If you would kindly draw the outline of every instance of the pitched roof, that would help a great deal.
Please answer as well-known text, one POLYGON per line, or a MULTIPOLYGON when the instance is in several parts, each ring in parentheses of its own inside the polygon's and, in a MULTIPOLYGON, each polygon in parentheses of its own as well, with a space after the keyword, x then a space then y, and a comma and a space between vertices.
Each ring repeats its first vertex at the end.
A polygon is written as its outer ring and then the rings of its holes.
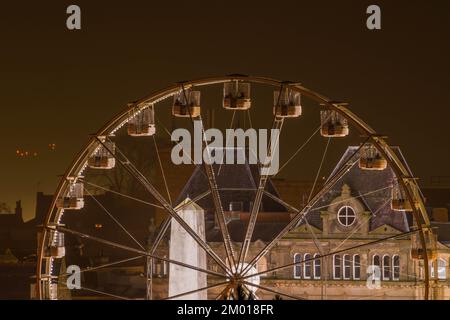
MULTIPOLYGON (((358 197, 364 205, 367 211, 372 213, 369 229, 370 231, 374 230, 383 225, 388 225, 400 231, 405 232, 409 230, 409 225, 407 217, 404 212, 398 212, 391 210, 390 206, 391 192, 390 188, 395 180, 395 175, 393 171, 389 166, 386 170, 380 171, 373 171, 363 170, 359 168, 358 164, 355 164, 333 187, 313 208, 326 207, 330 202, 341 194, 342 187, 345 183, 352 189, 352 196, 358 197)), ((355 154, 355 159, 359 158, 358 146, 349 146, 346 151, 338 163, 330 176, 331 177, 338 171, 340 167, 350 159, 353 154, 355 154)), ((320 217, 320 210, 313 210, 308 216, 309 223, 322 230, 322 221, 320 217)), ((408 169, 405 158, 398 147, 392 147, 393 150, 408 169)))

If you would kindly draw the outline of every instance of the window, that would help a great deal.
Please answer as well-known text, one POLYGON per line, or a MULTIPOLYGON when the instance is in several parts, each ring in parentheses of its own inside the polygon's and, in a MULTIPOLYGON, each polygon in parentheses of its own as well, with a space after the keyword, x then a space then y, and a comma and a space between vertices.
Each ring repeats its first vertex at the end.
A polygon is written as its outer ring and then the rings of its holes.
POLYGON ((438 260, 438 279, 443 280, 447 279, 446 278, 446 261, 444 259, 440 258, 438 260))
POLYGON ((390 280, 390 273, 391 269, 390 262, 390 258, 388 255, 384 255, 383 258, 383 265, 382 272, 383 280, 390 280))
POLYGON ((392 279, 395 280, 399 280, 400 278, 400 258, 398 255, 394 255, 392 259, 392 279))
MULTIPOLYGON (((440 258, 437 259, 438 263, 438 279, 441 280, 445 280, 446 278, 446 262, 444 259, 440 258)), ((431 278, 434 278, 435 276, 435 262, 433 261, 430 268, 431 278)))
POLYGON ((360 256, 357 254, 356 253, 353 257, 353 279, 356 280, 360 280, 361 275, 360 256))
POLYGON ((341 277, 341 257, 338 255, 334 255, 333 258, 333 278, 336 279, 340 279, 341 277))
POLYGON ((337 217, 340 224, 346 227, 348 227, 354 224, 356 220, 356 215, 352 207, 348 206, 344 206, 339 209, 337 217))
POLYGON ((294 263, 296 263, 296 265, 294 267, 294 278, 298 279, 301 278, 301 274, 302 266, 300 263, 302 261, 302 257, 301 254, 298 253, 294 255, 294 263))
MULTIPOLYGON (((378 268, 381 272, 381 264, 380 257, 378 255, 374 255, 372 259, 372 264, 373 266, 378 268)), ((380 278, 376 276, 377 274, 377 272, 375 272, 374 275, 374 280, 381 280, 380 278)))
POLYGON ((317 257, 321 256, 319 254, 315 254, 314 257, 314 279, 321 279, 321 259, 317 257))
POLYGON ((347 254, 343 256, 344 268, 344 273, 343 278, 346 280, 350 279, 351 275, 351 260, 350 255, 347 254))
POLYGON ((303 265, 304 265, 304 271, 303 278, 306 279, 310 279, 311 277, 312 269, 311 271, 312 267, 311 255, 307 253, 307 254, 304 255, 304 261, 305 261, 303 265))

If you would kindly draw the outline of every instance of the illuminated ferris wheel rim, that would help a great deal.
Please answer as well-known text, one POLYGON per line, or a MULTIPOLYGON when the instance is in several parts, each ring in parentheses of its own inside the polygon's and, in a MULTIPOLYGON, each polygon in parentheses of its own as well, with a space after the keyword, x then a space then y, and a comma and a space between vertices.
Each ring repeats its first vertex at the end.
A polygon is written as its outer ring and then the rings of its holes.
MULTIPOLYGON (((61 180, 54 195, 52 203, 45 219, 42 241, 44 241, 48 232, 48 227, 52 224, 59 224, 64 213, 64 209, 56 207, 56 200, 63 195, 70 181, 82 175, 88 164, 88 159, 100 145, 98 138, 111 136, 128 122, 131 112, 139 112, 169 98, 182 91, 193 88, 226 83, 236 81, 287 89, 300 94, 318 103, 320 108, 334 111, 343 117, 366 138, 366 142, 372 143, 378 151, 386 160, 392 169, 400 186, 404 189, 407 200, 414 204, 412 212, 415 219, 419 221, 418 226, 422 244, 424 249, 426 245, 422 230, 429 227, 429 221, 422 197, 414 191, 419 189, 416 179, 412 177, 409 170, 387 143, 384 137, 380 135, 360 118, 349 110, 346 103, 338 102, 305 87, 298 82, 284 81, 263 77, 251 76, 236 74, 226 76, 202 78, 197 80, 183 81, 155 92, 129 105, 123 110, 106 123, 88 142, 71 164, 61 180)), ((37 275, 40 280, 40 269, 44 252, 44 244, 39 246, 37 275)), ((424 280, 428 291, 428 279, 424 280)), ((427 261, 427 254, 425 249, 425 261, 427 261)), ((425 272, 425 278, 428 278, 428 272, 425 272)), ((37 289, 39 292, 39 280, 37 289)), ((425 293, 426 299, 429 293, 425 293)))

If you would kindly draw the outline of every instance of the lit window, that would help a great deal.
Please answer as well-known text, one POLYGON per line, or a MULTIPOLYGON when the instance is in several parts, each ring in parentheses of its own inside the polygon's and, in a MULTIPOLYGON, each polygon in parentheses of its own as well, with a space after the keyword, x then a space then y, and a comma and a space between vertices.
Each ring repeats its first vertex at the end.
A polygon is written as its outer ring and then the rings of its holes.
POLYGON ((349 206, 344 206, 339 209, 337 217, 339 222, 342 226, 348 227, 354 224, 356 220, 356 215, 353 209, 349 206))
POLYGON ((304 257, 304 276, 303 274, 304 279, 310 279, 311 277, 312 266, 311 255, 309 254, 305 254, 304 257))
POLYGON ((383 280, 390 280, 391 275, 389 274, 391 273, 390 258, 388 255, 384 255, 386 256, 383 256, 383 265, 382 272, 383 280))
POLYGON ((343 256, 344 264, 344 274, 343 278, 346 280, 350 279, 351 275, 351 260, 350 255, 347 254, 343 256))
MULTIPOLYGON (((438 258, 438 279, 440 280, 444 280, 447 278, 446 275, 446 261, 443 259, 442 258, 438 258)), ((435 268, 434 261, 433 261, 430 268, 431 278, 434 278, 435 276, 435 268)))
POLYGON ((446 261, 444 259, 440 258, 438 260, 438 279, 443 280, 447 279, 446 278, 446 261))
POLYGON ((357 254, 356 253, 353 257, 353 279, 356 280, 360 280, 361 269, 360 262, 360 256, 357 254))
POLYGON ((314 279, 321 279, 321 259, 319 258, 320 256, 319 254, 315 254, 314 257, 315 258, 314 261, 313 266, 314 264, 314 279))
POLYGON ((302 258, 301 254, 298 254, 298 253, 294 255, 294 264, 295 262, 294 271, 294 278, 298 278, 297 279, 301 278, 301 274, 302 266, 301 264, 302 258))
POLYGON ((399 280, 400 278, 400 258, 398 255, 394 255, 392 259, 392 279, 395 280, 399 280))
POLYGON ((334 255, 333 258, 333 278, 336 279, 340 279, 341 277, 341 257, 338 255, 334 255))
POLYGON ((100 229, 104 226, 101 224, 96 224, 94 225, 95 229, 100 229))

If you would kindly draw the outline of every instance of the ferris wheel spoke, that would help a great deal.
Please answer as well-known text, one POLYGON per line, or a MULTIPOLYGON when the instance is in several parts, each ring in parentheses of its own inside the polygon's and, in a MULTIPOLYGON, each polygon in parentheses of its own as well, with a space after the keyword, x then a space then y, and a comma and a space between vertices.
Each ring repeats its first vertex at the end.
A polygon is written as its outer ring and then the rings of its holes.
POLYGON ((311 210, 314 205, 328 192, 329 192, 334 185, 359 161, 357 160, 352 160, 355 156, 363 146, 363 143, 349 158, 346 162, 342 164, 335 174, 327 180, 324 186, 316 194, 306 205, 301 211, 297 213, 291 221, 268 243, 266 245, 253 259, 243 271, 244 275, 264 256, 269 252, 272 247, 276 245, 276 244, 280 239, 294 228, 300 224, 305 217, 311 210))
POLYGON ((170 263, 201 272, 223 278, 227 278, 227 276, 223 274, 194 266, 178 261, 163 257, 160 257, 142 250, 137 249, 124 245, 90 235, 64 227, 58 226, 56 230, 63 233, 67 233, 72 234, 81 238, 86 239, 126 251, 136 253, 140 255, 150 257, 156 260, 164 261, 170 263))
POLYGON ((301 211, 278 197, 267 191, 264 191, 264 195, 275 201, 284 207, 289 211, 291 212, 298 213, 301 211))
MULTIPOLYGON (((77 290, 82 290, 110 297, 115 298, 121 300, 135 300, 130 298, 102 291, 94 289, 83 287, 81 287, 77 290)), ((67 285, 66 283, 62 282, 58 282, 58 284, 63 285, 67 285)))
POLYGON ((337 254, 343 253, 349 251, 362 248, 367 247, 381 243, 386 241, 398 239, 420 232, 418 229, 414 229, 414 230, 376 240, 366 243, 331 252, 326 254, 316 255, 311 258, 302 260, 298 262, 291 263, 281 266, 276 267, 252 274, 243 276, 242 279, 246 279, 271 273, 277 271, 283 270, 289 268, 309 262, 317 260, 337 254))
MULTIPOLYGON (((314 191, 320 174, 326 157, 327 153, 331 140, 331 138, 328 138, 324 152, 318 169, 315 177, 314 182, 309 195, 307 202, 309 202, 310 201, 314 191)), ((321 254, 323 254, 323 251, 321 247, 318 242, 317 236, 314 231, 314 230, 310 225, 308 221, 307 217, 305 214, 304 219, 304 220, 310 233, 312 236, 314 245, 320 253, 321 254)))
POLYGON ((222 282, 204 287, 186 292, 172 296, 168 297, 162 300, 169 300, 176 299, 181 297, 185 297, 187 295, 196 293, 211 289, 225 285, 229 283, 227 280, 226 282, 222 282))
MULTIPOLYGON (((263 167, 266 163, 268 159, 266 158, 261 166, 260 175, 258 186, 255 197, 254 202, 251 209, 249 220, 246 231, 245 237, 244 237, 239 256, 237 268, 240 268, 239 272, 242 272, 244 268, 244 263, 247 256, 256 224, 258 214, 260 209, 261 203, 266 186, 269 176, 263 169, 263 167)), ((281 132, 284 122, 284 118, 279 118, 275 117, 272 125, 272 129, 277 129, 281 132)), ((275 142, 275 150, 278 148, 279 140, 279 134, 275 142)), ((272 150, 271 139, 269 141, 267 150, 272 150)), ((271 158, 272 154, 268 157, 271 158)))
MULTIPOLYGON (((210 189, 213 200, 215 212, 224 243, 225 253, 230 264, 230 266, 235 266, 235 257, 234 250, 229 232, 225 218, 225 214, 223 208, 220 196, 217 182, 215 173, 210 161, 205 161, 204 166, 208 180, 209 189, 210 189)), ((201 127, 203 139, 203 143, 206 143, 206 138, 202 120, 200 116, 201 127)), ((208 145, 206 145, 208 157, 210 156, 208 145)))
POLYGON ((148 205, 154 207, 158 208, 163 209, 163 207, 159 205, 145 201, 141 199, 130 196, 113 190, 99 185, 93 183, 85 180, 86 179, 79 178, 80 182, 82 182, 93 187, 94 188, 98 189, 111 193, 121 196, 125 198, 133 200, 140 203, 148 205))
POLYGON ((86 192, 97 204, 116 224, 136 243, 141 249, 145 250, 144 246, 121 224, 103 205, 100 201, 98 201, 86 188, 86 192))
POLYGON ((88 267, 83 269, 78 272, 73 273, 76 274, 78 274, 95 271, 101 269, 109 267, 118 265, 124 263, 134 261, 142 258, 146 256, 144 255, 139 255, 134 257, 117 261, 116 261, 93 267, 88 267))
POLYGON ((309 202, 310 201, 315 189, 320 174, 322 170, 323 165, 326 157, 327 153, 331 140, 331 138, 328 138, 323 155, 321 159, 321 161, 315 177, 314 182, 309 195, 307 202, 309 202))
POLYGON ((188 224, 175 210, 151 183, 147 179, 144 175, 137 170, 132 163, 128 160, 124 154, 121 156, 125 158, 123 161, 116 156, 101 140, 102 139, 97 138, 98 143, 100 143, 119 163, 122 166, 133 176, 137 179, 148 192, 153 195, 156 199, 165 209, 171 217, 175 219, 180 225, 200 246, 226 273, 229 273, 230 271, 226 265, 218 255, 212 249, 188 224))
POLYGON ((221 298, 223 297, 225 293, 228 289, 229 286, 227 285, 219 294, 214 300, 226 300, 221 298))
POLYGON ((251 286, 260 289, 264 291, 270 292, 278 295, 287 297, 291 299, 298 300, 308 300, 303 298, 295 296, 280 292, 265 286, 255 284, 244 280, 245 281, 241 281, 248 286, 251 286))
POLYGON ((253 128, 253 125, 251 116, 250 109, 248 109, 246 113, 247 113, 248 117, 249 123, 250 128, 253 128))
POLYGON ((153 135, 153 139, 157 157, 160 169, 162 174, 163 180, 167 194, 168 199, 170 204, 172 204, 171 196, 170 193, 165 173, 161 160, 158 147, 156 140, 155 135, 153 135))
POLYGON ((301 151, 305 148, 314 137, 316 135, 320 132, 321 126, 319 126, 305 142, 297 149, 294 153, 280 168, 275 176, 279 174, 301 151))
MULTIPOLYGON (((229 129, 232 129, 235 116, 236 112, 237 111, 233 111, 233 112, 230 125, 229 129)), ((227 149, 229 144, 229 139, 228 141, 229 136, 227 134, 225 145, 225 149, 227 149)), ((223 161, 222 161, 219 166, 218 173, 217 172, 218 177, 220 175, 223 163, 223 161)))

